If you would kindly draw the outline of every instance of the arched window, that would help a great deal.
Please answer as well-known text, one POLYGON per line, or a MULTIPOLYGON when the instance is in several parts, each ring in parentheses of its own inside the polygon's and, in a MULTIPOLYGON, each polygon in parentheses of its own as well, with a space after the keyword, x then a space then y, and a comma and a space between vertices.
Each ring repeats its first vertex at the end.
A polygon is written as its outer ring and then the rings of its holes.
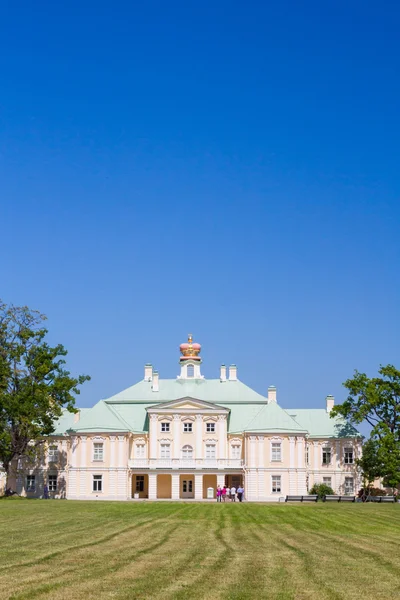
POLYGON ((185 459, 192 459, 193 457, 193 450, 192 446, 188 445, 184 445, 182 449, 182 458, 185 459))
POLYGON ((193 378, 194 376, 194 365, 192 364, 188 364, 187 367, 187 377, 189 378, 193 378))

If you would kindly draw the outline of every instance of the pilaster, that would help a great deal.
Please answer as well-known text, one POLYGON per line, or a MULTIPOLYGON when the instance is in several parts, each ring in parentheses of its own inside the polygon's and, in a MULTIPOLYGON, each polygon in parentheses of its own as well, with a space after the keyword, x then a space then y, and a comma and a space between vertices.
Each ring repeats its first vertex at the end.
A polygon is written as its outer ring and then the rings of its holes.
POLYGON ((80 483, 79 486, 79 495, 82 497, 86 496, 87 491, 86 488, 86 473, 87 441, 87 436, 80 436, 80 464, 79 466, 85 469, 80 471, 79 478, 80 483))
POLYGON ((174 500, 179 500, 180 496, 180 474, 178 473, 172 473, 171 478, 172 478, 171 483, 171 499, 174 500))
MULTIPOLYGON (((173 417, 174 430, 173 435, 174 436, 173 441, 173 458, 175 459, 179 459, 180 457, 180 446, 181 424, 181 416, 178 414, 174 414, 173 417)), ((178 499, 179 497, 179 489, 178 491, 178 499)))
POLYGON ((155 473, 149 473, 148 478, 148 494, 149 500, 156 500, 157 498, 157 474, 155 473))
POLYGON ((255 468, 256 466, 256 443, 257 439, 256 436, 249 436, 250 451, 249 452, 249 467, 251 468, 255 468))
POLYGON ((297 494, 306 495, 307 493, 306 470, 305 465, 305 444, 304 446, 305 438, 303 437, 297 437, 297 494))
POLYGON ((262 468, 264 468, 264 436, 258 436, 258 466, 262 468))
POLYGON ((110 460, 109 483, 109 496, 115 497, 117 492, 116 485, 116 480, 117 476, 116 469, 116 447, 115 449, 116 436, 110 436, 109 440, 110 444, 110 460))
POLYGON ((203 498, 203 475, 201 474, 195 474, 195 499, 198 500, 202 500, 203 498))
MULTIPOLYGON (((320 466, 321 459, 320 454, 320 449, 319 442, 314 440, 313 445, 313 460, 314 470, 317 471, 319 470, 320 466)), ((314 483, 316 478, 314 474, 314 483)))
POLYGON ((157 436, 158 416, 155 414, 150 414, 150 424, 149 428, 150 440, 150 459, 157 459, 157 436))
POLYGON ((227 422, 226 415, 218 415, 219 441, 219 454, 218 458, 222 459, 226 459, 226 455, 225 448, 226 450, 227 428, 227 422))
POLYGON ((196 439, 195 458, 200 460, 203 456, 202 448, 203 446, 203 419, 202 415, 196 415, 196 421, 195 425, 196 429, 196 439))
POLYGON ((289 468, 290 466, 289 473, 289 494, 292 495, 296 494, 296 482, 295 459, 295 437, 289 436, 289 468))

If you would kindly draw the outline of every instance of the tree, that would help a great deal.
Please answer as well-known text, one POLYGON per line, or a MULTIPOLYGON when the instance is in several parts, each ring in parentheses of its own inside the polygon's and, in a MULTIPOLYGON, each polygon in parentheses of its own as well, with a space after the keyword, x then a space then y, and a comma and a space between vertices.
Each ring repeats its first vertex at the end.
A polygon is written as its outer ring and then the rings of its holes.
POLYGON ((357 461, 362 471, 364 479, 371 483, 376 477, 383 477, 386 485, 395 488, 400 482, 400 372, 392 365, 380 366, 379 373, 380 377, 368 378, 366 374, 355 371, 354 377, 343 384, 350 392, 348 397, 343 404, 335 406, 331 412, 331 417, 341 415, 354 424, 360 424, 365 420, 372 428, 370 438, 363 447, 363 457, 357 461))
POLYGON ((42 444, 44 437, 54 433, 55 422, 65 409, 71 412, 76 412, 74 395, 79 394, 78 386, 91 378, 85 375, 81 375, 74 379, 64 367, 67 352, 62 345, 51 346, 44 340, 48 331, 42 326, 46 317, 38 312, 25 307, 8 306, 0 300, 0 462, 9 478, 12 463, 15 459, 29 455, 35 455, 42 444))
POLYGON ((323 499, 325 495, 334 495, 334 492, 332 488, 326 484, 322 483, 319 484, 315 483, 309 492, 309 495, 317 495, 319 499, 323 499))

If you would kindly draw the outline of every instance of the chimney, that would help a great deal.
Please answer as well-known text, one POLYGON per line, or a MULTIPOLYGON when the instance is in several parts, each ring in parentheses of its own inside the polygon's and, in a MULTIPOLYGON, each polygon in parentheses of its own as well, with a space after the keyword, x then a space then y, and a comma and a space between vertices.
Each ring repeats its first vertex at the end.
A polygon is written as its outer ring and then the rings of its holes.
POLYGON ((329 394, 326 398, 326 410, 329 414, 334 406, 334 396, 330 395, 329 394))
POLYGON ((276 387, 274 386, 269 386, 268 389, 268 403, 273 402, 277 402, 276 391, 276 387))
POLYGON ((153 377, 152 382, 153 380, 152 391, 154 392, 158 392, 159 390, 159 375, 158 371, 153 371, 153 377))
POLYGON ((77 410, 79 411, 74 414, 73 422, 75 423, 79 422, 80 418, 80 410, 77 410))
POLYGON ((226 380, 226 367, 225 365, 221 365, 220 370, 220 380, 221 382, 225 382, 226 380))
POLYGON ((146 382, 152 381, 153 372, 153 368, 151 364, 150 363, 146 363, 144 369, 144 381, 148 381, 146 382))
POLYGON ((236 365, 233 365, 233 364, 229 366, 229 380, 232 381, 236 381, 237 379, 237 369, 236 365))

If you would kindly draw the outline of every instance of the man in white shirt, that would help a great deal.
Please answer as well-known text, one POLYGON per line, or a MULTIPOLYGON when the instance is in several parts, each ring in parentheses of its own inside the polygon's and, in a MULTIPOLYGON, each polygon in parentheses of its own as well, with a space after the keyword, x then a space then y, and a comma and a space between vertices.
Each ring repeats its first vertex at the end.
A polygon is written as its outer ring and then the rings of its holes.
POLYGON ((233 485, 230 490, 231 499, 234 503, 236 499, 236 489, 233 485))

